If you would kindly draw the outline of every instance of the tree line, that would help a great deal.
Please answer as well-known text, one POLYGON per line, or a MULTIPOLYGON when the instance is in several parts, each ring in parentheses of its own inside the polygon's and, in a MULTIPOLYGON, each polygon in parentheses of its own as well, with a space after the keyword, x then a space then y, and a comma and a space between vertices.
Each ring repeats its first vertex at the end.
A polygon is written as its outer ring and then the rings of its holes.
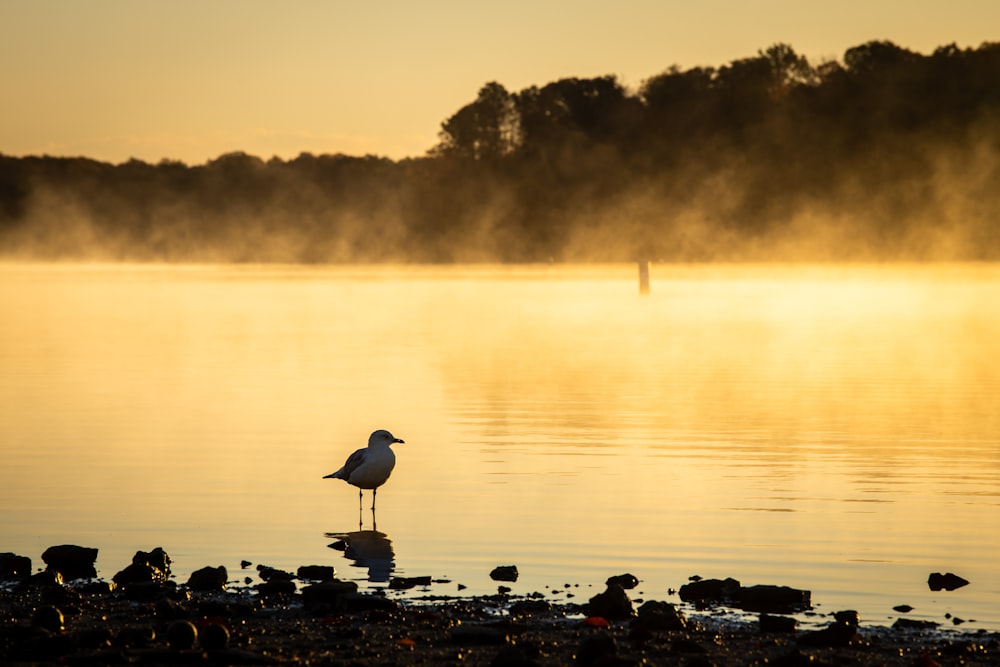
POLYGON ((82 158, 0 156, 0 258, 153 261, 342 262, 451 262, 797 260, 996 260, 1000 254, 1000 43, 986 43, 973 50, 944 45, 927 56, 883 40, 848 48, 842 59, 813 64, 785 43, 718 67, 670 68, 629 90, 615 77, 569 78, 512 92, 496 81, 485 84, 474 99, 443 121, 438 143, 422 157, 394 161, 383 157, 303 154, 292 160, 267 160, 237 151, 195 167, 167 160, 154 165, 135 160, 115 165, 82 158))

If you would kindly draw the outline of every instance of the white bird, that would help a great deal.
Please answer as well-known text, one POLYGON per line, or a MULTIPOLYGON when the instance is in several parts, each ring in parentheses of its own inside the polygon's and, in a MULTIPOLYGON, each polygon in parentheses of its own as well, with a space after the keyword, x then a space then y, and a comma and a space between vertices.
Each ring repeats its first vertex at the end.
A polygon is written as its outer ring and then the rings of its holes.
POLYGON ((404 443, 404 441, 395 437, 388 430, 377 430, 370 435, 367 448, 358 449, 349 456, 346 462, 339 470, 323 477, 341 479, 359 488, 359 510, 361 506, 364 489, 371 489, 373 499, 372 510, 375 510, 375 497, 377 488, 387 481, 395 465, 395 455, 390 446, 395 443, 404 443))

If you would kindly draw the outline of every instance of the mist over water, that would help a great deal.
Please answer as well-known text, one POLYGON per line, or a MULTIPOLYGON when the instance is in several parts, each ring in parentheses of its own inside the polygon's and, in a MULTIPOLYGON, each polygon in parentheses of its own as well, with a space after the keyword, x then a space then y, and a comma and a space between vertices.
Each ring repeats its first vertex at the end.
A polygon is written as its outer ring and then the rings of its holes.
POLYGON ((995 525, 1000 525, 1000 373, 995 365, 1000 275, 991 265, 803 266, 653 265, 651 294, 638 294, 635 266, 391 267, 31 265, 0 266, 0 399, 5 462, 0 474, 0 531, 6 549, 37 559, 47 546, 69 542, 101 549, 97 569, 108 579, 139 549, 166 548, 180 580, 199 567, 223 564, 238 579, 242 559, 293 570, 303 564, 335 564, 343 577, 383 587, 387 560, 395 574, 451 579, 431 592, 495 593, 488 571, 500 564, 518 564, 516 591, 587 598, 612 574, 633 571, 645 599, 665 599, 692 574, 811 589, 821 612, 858 608, 866 622, 891 624, 896 604, 911 604, 914 617, 943 621, 946 612, 968 621, 964 629, 999 628, 995 525), (380 427, 401 437, 394 475, 379 492, 377 564, 359 564, 328 547, 334 536, 358 531, 357 489, 323 478, 380 427), (973 583, 949 594, 928 591, 927 575, 952 571, 973 583))

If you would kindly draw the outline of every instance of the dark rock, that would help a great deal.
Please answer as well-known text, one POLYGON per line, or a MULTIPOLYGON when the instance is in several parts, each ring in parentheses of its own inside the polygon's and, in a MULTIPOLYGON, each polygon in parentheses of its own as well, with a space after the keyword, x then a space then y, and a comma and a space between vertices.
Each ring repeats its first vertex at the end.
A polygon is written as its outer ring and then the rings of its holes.
POLYGON ((62 573, 57 570, 49 570, 37 573, 29 577, 26 583, 28 587, 37 589, 54 588, 63 588, 64 579, 62 573))
POLYGON ((85 578, 93 578, 97 576, 95 565, 99 549, 82 547, 75 545, 61 545, 50 547, 43 552, 42 559, 46 564, 49 571, 54 570, 60 572, 66 580, 85 578))
POLYGON ((143 648, 149 646, 156 638, 156 632, 152 627, 146 626, 129 626, 121 629, 115 638, 114 642, 117 646, 130 649, 143 648))
POLYGON ((939 627, 939 623, 933 621, 904 618, 898 618, 892 625, 892 629, 921 630, 927 630, 939 627))
POLYGON ((341 604, 344 611, 348 613, 362 613, 371 611, 388 612, 394 612, 398 610, 399 604, 394 600, 382 596, 357 593, 348 593, 342 597, 341 604))
POLYGON ((798 638, 798 643, 802 645, 829 647, 846 647, 860 640, 856 627, 846 623, 835 621, 826 628, 806 633, 798 638))
POLYGON ((296 575, 300 579, 314 581, 330 581, 334 579, 335 575, 335 568, 332 566, 310 565, 298 567, 296 575))
POLYGON ((253 563, 247 560, 242 560, 240 564, 241 568, 241 569, 245 569, 251 566, 252 564, 253 563))
POLYGON ((606 584, 616 583, 620 585, 623 589, 628 590, 634 589, 638 585, 639 581, 634 575, 627 573, 623 574, 610 577, 606 580, 606 584))
POLYGON ((30 576, 31 572, 31 559, 27 557, 14 554, 10 552, 0 553, 0 580, 21 579, 30 576))
POLYGON ((856 628, 860 625, 860 615, 858 611, 854 610, 845 610, 843 611, 835 612, 834 617, 835 621, 847 624, 856 628))
POLYGON ((115 583, 124 586, 137 583, 166 583, 170 573, 170 558, 160 546, 149 552, 137 551, 130 565, 114 575, 112 579, 115 583))
POLYGON ((408 590, 418 586, 429 586, 431 583, 431 576, 418 576, 416 577, 392 577, 389 583, 389 588, 395 590, 408 590))
POLYGON ((518 578, 518 571, 516 565, 512 565, 508 566, 498 566, 493 569, 490 574, 491 579, 495 581, 516 582, 518 578))
POLYGON ((211 651, 223 651, 228 647, 230 636, 229 630, 224 624, 215 622, 201 624, 198 633, 200 645, 206 650, 211 651))
POLYGON ((518 616, 529 615, 537 613, 544 613, 550 611, 552 607, 550 603, 542 599, 534 600, 521 600, 512 604, 509 610, 510 616, 518 616))
POLYGON ((629 618, 635 615, 632 603, 622 587, 616 583, 608 584, 606 591, 591 598, 585 608, 585 613, 589 616, 598 616, 609 620, 629 618))
POLYGON ((584 638, 581 642, 576 655, 577 661, 581 664, 590 665, 607 656, 613 656, 617 655, 618 649, 617 643, 614 637, 606 631, 599 631, 584 638))
POLYGON ((914 609, 912 606, 903 604, 905 605, 900 605, 893 607, 893 610, 902 613, 908 613, 914 609))
POLYGON ((198 637, 198 632, 196 626, 192 623, 188 621, 177 621, 170 625, 167 632, 166 639, 169 647, 176 651, 184 651, 192 649, 197 641, 198 637))
POLYGON ((511 592, 511 588, 507 586, 500 585, 499 587, 498 585, 498 594, 502 596, 506 595, 511 592))
POLYGON ((450 638, 453 643, 464 645, 496 645, 508 643, 509 638, 507 633, 499 629, 483 625, 462 625, 451 629, 450 638))
POLYGON ((650 600, 640 606, 637 613, 637 617, 633 625, 650 630, 661 631, 682 630, 687 627, 687 621, 683 613, 679 612, 674 605, 666 602, 650 600))
POLYGON ((138 582, 130 584, 124 587, 124 595, 127 599, 138 602, 149 602, 159 600, 164 598, 166 594, 165 588, 160 583, 148 581, 150 582, 138 582))
POLYGON ((773 615, 765 613, 761 613, 759 619, 759 629, 761 633, 794 633, 797 627, 797 620, 788 616, 773 615))
POLYGON ((265 599, 290 596, 294 594, 296 590, 296 586, 295 582, 289 579, 275 578, 268 581, 258 584, 256 588, 260 596, 265 599))
POLYGON ((737 580, 730 577, 724 580, 714 579, 705 579, 693 580, 689 583, 682 585, 678 592, 682 601, 687 602, 703 601, 724 602, 735 602, 740 599, 741 583, 737 580))
POLYGON ((295 577, 292 573, 272 567, 262 565, 258 565, 256 568, 261 579, 265 581, 280 580, 290 581, 295 577))
POLYGON ((186 585, 192 590, 197 591, 215 591, 222 590, 228 581, 228 573, 224 566, 213 567, 207 566, 191 573, 186 585))
POLYGON ((321 608, 336 609, 345 595, 356 593, 358 589, 357 583, 348 581, 333 580, 335 581, 323 582, 304 587, 301 592, 302 602, 307 609, 315 611, 321 608))
POLYGON ((933 591, 939 591, 941 590, 952 591, 965 586, 969 584, 969 581, 952 573, 933 573, 929 575, 928 582, 929 589, 933 591))
POLYGON ((739 603, 741 608, 746 611, 781 613, 792 613, 810 608, 811 598, 811 591, 796 589, 786 586, 758 585, 754 586, 741 588, 739 603))
POLYGON ((77 590, 84 595, 93 596, 102 596, 111 594, 117 589, 117 585, 113 582, 109 582, 101 580, 95 580, 78 587, 77 590))
POLYGON ((62 612, 55 606, 44 606, 37 609, 32 618, 31 622, 33 626, 42 628, 55 634, 61 633, 64 629, 64 617, 62 612))

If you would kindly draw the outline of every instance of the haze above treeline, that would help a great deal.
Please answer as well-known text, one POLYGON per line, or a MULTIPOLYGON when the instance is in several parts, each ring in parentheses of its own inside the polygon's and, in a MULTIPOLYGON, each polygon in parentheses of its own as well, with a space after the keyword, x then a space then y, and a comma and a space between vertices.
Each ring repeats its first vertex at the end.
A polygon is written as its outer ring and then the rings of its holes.
POLYGON ((439 141, 425 156, 394 161, 384 157, 304 154, 288 162, 231 152, 197 167, 166 159, 155 165, 135 160, 114 165, 84 158, 0 156, 0 258, 21 260, 327 262, 744 261, 956 261, 1000 259, 1000 42, 965 50, 949 44, 923 55, 883 40, 848 48, 842 59, 813 64, 785 43, 718 67, 670 68, 629 91, 616 77, 572 78, 511 92, 498 82, 486 83, 471 102, 443 121, 439 141))

